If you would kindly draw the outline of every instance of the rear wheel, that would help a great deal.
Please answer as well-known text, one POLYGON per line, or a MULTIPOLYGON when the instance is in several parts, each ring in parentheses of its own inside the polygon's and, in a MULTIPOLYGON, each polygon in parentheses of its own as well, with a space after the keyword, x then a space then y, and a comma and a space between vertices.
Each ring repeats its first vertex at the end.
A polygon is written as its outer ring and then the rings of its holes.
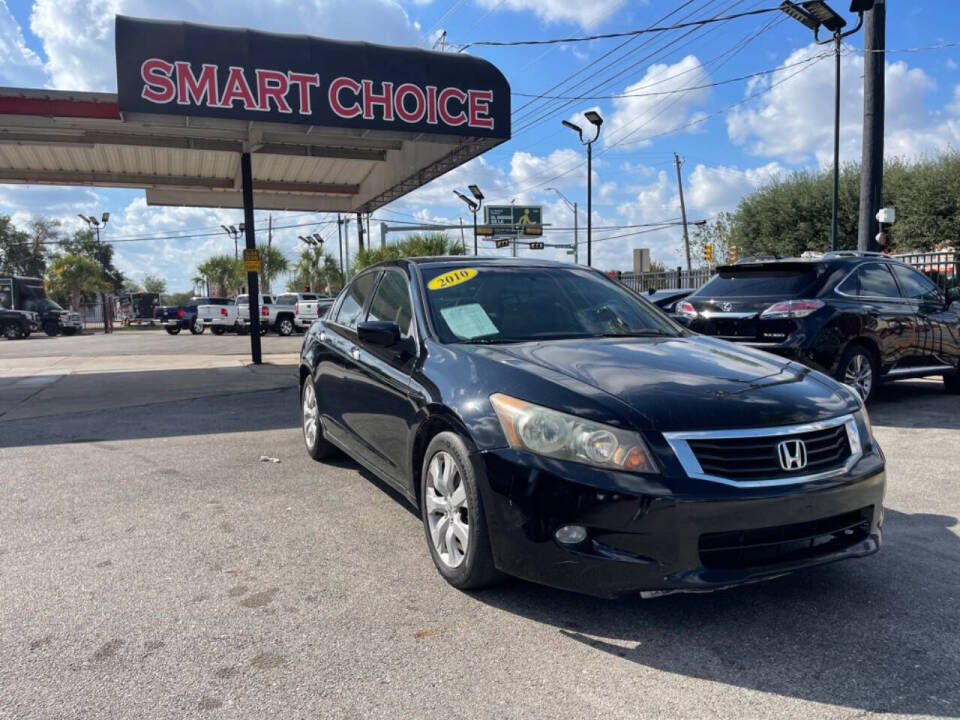
POLYGON ((60 331, 58 323, 55 321, 47 321, 43 323, 43 329, 46 334, 51 337, 54 337, 58 335, 60 331))
POLYGON ((864 346, 854 343, 849 346, 842 355, 838 366, 837 379, 855 390, 865 403, 872 397, 877 383, 878 374, 876 361, 872 353, 864 346))
POLYGON ((292 334, 294 330, 293 320, 287 317, 283 317, 277 322, 276 329, 277 333, 282 336, 288 336, 292 334))
POLYGON ((9 322, 3 326, 3 336, 9 340, 16 340, 20 339, 24 336, 22 328, 16 322, 9 322))
POLYGON ((220 326, 212 326, 211 328, 211 332, 215 335, 219 336, 224 334, 225 332, 225 328, 220 326))
POLYGON ((301 393, 302 427, 304 440, 309 454, 314 460, 321 460, 333 457, 339 454, 339 450, 333 445, 324 439, 322 425, 320 421, 318 401, 316 390, 312 379, 309 375, 303 382, 301 393))
POLYGON ((944 386, 946 391, 952 394, 960 394, 960 369, 952 373, 946 374, 943 377, 944 386))
POLYGON ((165 326, 166 332, 171 335, 176 335, 180 333, 181 329, 179 326, 165 326))
POLYGON ((421 474, 421 514, 428 546, 436 567, 447 582, 460 589, 479 589, 493 584, 502 579, 502 575, 495 568, 482 504, 474 471, 465 442, 453 432, 442 432, 432 439, 426 451, 421 474))
POLYGON ((261 324, 259 327, 259 335, 262 337, 268 334, 269 328, 266 324, 261 324))
POLYGON ((200 335, 204 333, 205 327, 199 319, 195 319, 191 322, 190 329, 191 334, 196 335, 200 335))

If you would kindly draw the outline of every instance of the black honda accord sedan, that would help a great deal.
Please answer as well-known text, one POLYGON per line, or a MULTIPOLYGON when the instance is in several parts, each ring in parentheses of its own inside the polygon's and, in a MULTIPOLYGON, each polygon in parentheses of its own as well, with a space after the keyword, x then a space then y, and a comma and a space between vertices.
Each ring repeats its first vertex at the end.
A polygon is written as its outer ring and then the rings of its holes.
POLYGON ((343 451, 402 493, 419 508, 430 553, 442 577, 458 588, 480 588, 508 575, 600 596, 708 590, 775 577, 796 569, 875 553, 880 545, 885 477, 883 456, 872 435, 866 410, 855 393, 824 375, 789 360, 690 332, 671 321, 643 298, 596 271, 567 264, 499 258, 439 257, 402 260, 374 266, 353 277, 325 318, 312 325, 303 344, 300 369, 303 434, 309 454, 318 461, 343 451))

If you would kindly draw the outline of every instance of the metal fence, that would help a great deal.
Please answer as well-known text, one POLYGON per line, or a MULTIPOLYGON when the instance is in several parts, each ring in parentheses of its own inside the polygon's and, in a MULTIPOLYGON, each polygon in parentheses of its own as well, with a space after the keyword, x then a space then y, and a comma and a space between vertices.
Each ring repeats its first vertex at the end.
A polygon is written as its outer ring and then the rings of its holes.
POLYGON ((949 250, 924 253, 909 253, 896 255, 897 258, 918 269, 928 276, 945 290, 958 287, 960 283, 960 251, 949 250))
POLYGON ((700 268, 688 272, 679 267, 674 270, 642 273, 623 272, 616 275, 619 281, 638 292, 645 292, 651 290, 674 289, 687 288, 694 289, 698 288, 707 282, 713 274, 713 270, 709 268, 700 268))

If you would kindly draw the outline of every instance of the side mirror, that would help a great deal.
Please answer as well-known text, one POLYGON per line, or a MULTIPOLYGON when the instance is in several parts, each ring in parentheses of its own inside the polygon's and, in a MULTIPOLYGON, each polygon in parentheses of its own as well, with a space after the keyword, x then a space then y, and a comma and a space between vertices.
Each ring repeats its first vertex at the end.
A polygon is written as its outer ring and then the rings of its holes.
POLYGON ((400 342, 401 336, 399 327, 396 322, 384 321, 366 321, 358 324, 357 329, 358 338, 362 342, 383 347, 391 347, 400 342))

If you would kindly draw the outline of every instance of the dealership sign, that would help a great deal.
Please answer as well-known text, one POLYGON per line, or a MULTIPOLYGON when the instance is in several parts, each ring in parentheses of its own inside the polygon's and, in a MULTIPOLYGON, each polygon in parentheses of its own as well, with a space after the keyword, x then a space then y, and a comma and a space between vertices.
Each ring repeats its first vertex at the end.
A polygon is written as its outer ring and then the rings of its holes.
POLYGON ((472 56, 289 35, 283 35, 174 22, 150 21, 119 16, 115 20, 119 111, 233 118, 247 120, 494 138, 510 138, 510 90, 505 78, 493 65, 472 56))

